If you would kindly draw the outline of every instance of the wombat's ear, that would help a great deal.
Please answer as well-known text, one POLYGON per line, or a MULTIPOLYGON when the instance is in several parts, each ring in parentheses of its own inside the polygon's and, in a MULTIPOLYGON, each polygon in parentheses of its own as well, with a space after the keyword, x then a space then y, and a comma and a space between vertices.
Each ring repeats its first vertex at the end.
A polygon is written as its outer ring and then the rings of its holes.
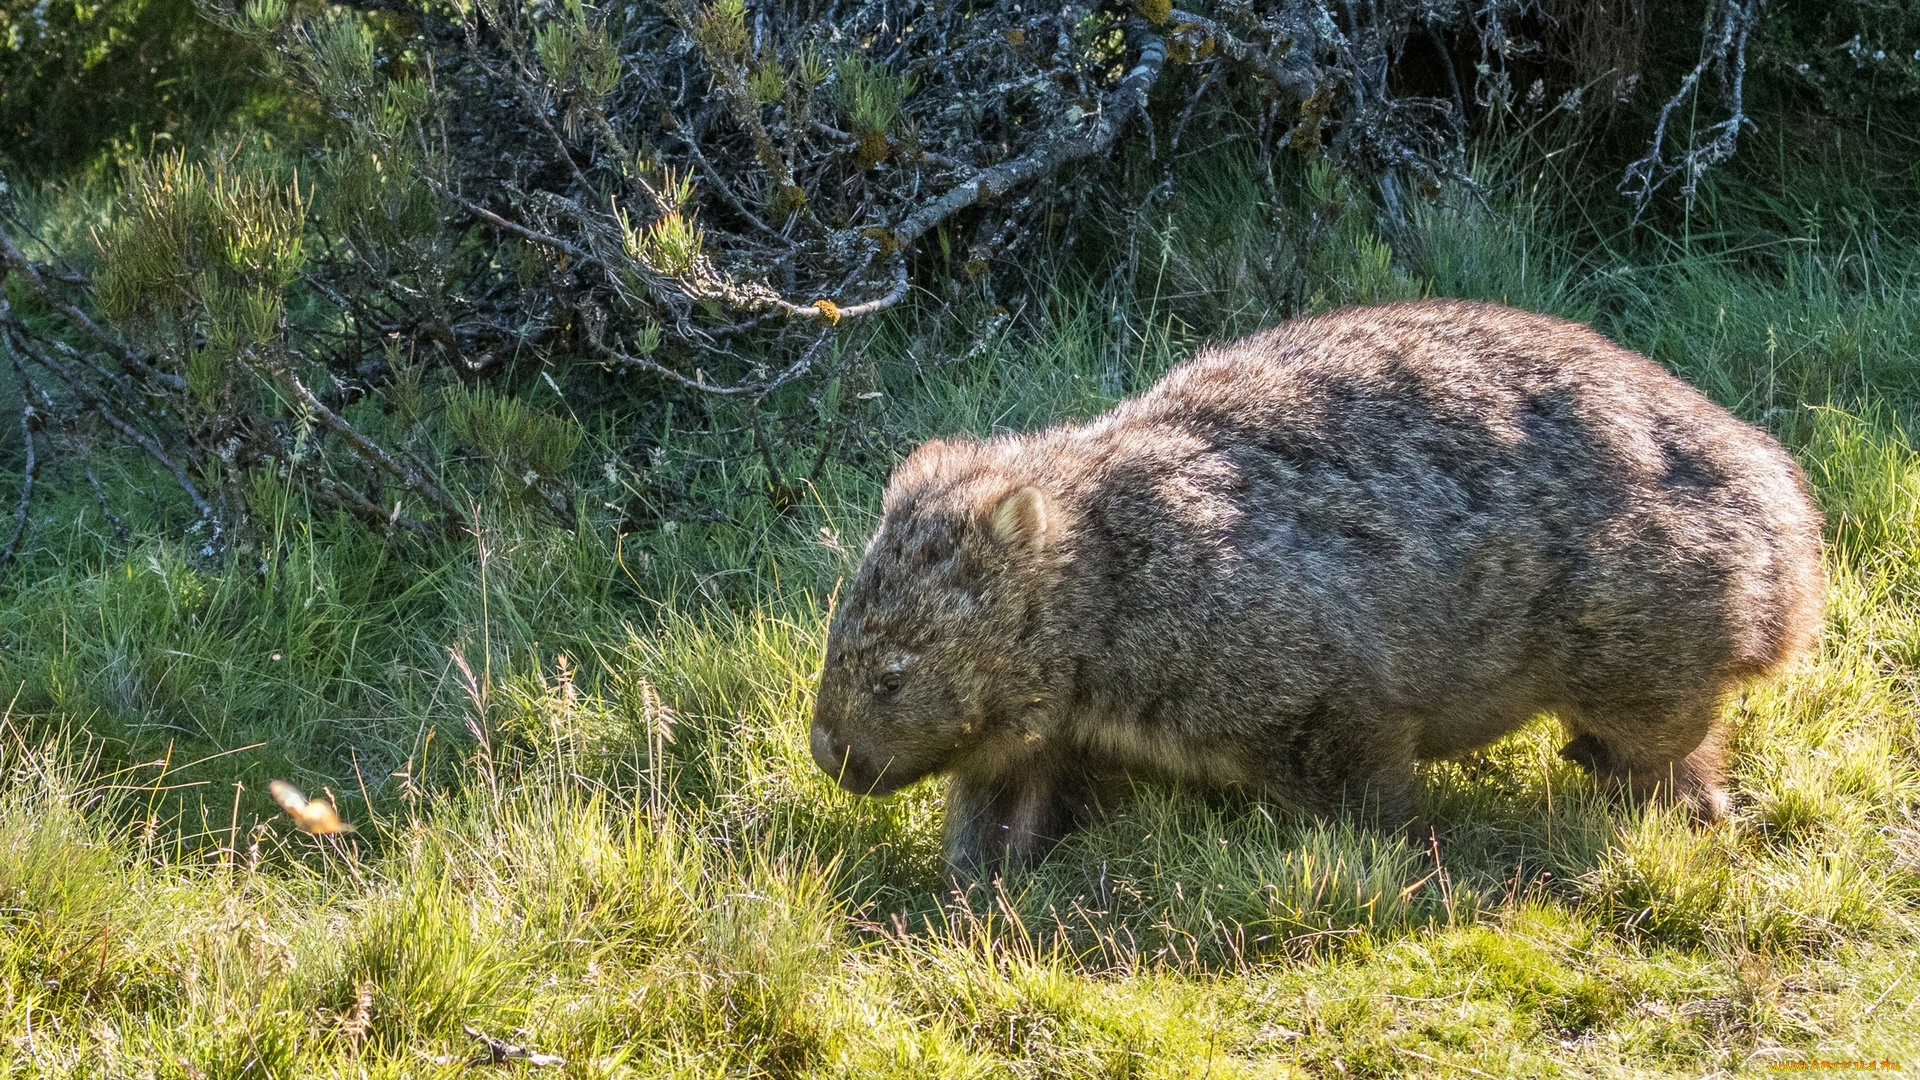
POLYGON ((983 516, 983 524, 986 532, 993 541, 1003 546, 1030 549, 1038 548, 1046 544, 1049 525, 1049 514, 1044 495, 1035 487, 1023 486, 998 497, 983 516))

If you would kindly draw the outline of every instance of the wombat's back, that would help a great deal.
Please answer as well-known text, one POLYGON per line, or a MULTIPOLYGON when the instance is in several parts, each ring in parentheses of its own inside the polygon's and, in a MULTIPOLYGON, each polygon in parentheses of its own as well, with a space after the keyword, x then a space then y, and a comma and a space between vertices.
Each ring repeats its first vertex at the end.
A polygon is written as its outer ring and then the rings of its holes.
MULTIPOLYGON (((1315 529, 1347 543, 1346 577, 1336 585, 1391 633, 1384 664, 1407 672, 1410 692, 1432 692, 1436 668, 1480 655, 1512 677, 1524 652, 1538 706, 1629 697, 1666 679, 1703 689, 1772 670, 1806 649, 1816 634, 1824 589, 1818 558, 1820 522, 1794 461, 1769 435, 1748 426, 1657 365, 1580 324, 1476 302, 1429 301, 1339 310, 1206 351, 1094 425, 1136 445, 1158 441, 1152 430, 1196 437, 1235 465, 1249 522, 1242 543, 1263 531, 1315 529)), ((1487 692, 1469 678, 1468 699, 1487 692)))

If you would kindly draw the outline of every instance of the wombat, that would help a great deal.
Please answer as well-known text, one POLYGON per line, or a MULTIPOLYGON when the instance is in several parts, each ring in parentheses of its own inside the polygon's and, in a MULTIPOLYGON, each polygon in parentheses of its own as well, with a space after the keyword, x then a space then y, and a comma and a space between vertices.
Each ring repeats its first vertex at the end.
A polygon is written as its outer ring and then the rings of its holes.
POLYGON ((1821 519, 1788 452, 1649 360, 1573 322, 1475 302, 1427 301, 1338 310, 1205 350, 1102 417, 1028 434, 929 441, 896 468, 884 496, 881 524, 832 620, 810 736, 814 761, 851 791, 884 795, 931 774, 950 773, 946 855, 957 870, 1024 861, 1077 822, 1104 778, 1144 774, 1231 788, 1425 837, 1415 762, 1481 748, 1544 712, 1557 715, 1570 739, 1562 753, 1631 797, 1678 800, 1705 822, 1727 813, 1718 704, 1731 687, 1786 665, 1813 643, 1822 616, 1821 519))

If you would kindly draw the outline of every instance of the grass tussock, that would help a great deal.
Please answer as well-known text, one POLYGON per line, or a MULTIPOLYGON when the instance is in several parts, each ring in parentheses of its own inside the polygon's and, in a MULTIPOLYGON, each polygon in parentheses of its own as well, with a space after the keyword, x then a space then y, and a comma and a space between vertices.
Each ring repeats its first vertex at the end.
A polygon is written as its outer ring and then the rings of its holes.
MULTIPOLYGON (((718 514, 667 507, 637 530, 582 509, 578 529, 559 528, 542 499, 480 519, 459 543, 383 543, 283 496, 263 522, 260 565, 211 564, 173 541, 116 537, 91 502, 51 503, 0 602, 0 1077, 415 1077, 460 1075, 478 1032, 568 1059, 555 1076, 1688 1076, 1762 1071, 1772 1059, 1909 1060, 1920 1041, 1920 647, 1920 459, 1909 426, 1920 400, 1920 254, 1871 220, 1841 238, 1808 230, 1736 245, 1721 235, 1658 251, 1567 251, 1529 214, 1432 206, 1388 222, 1332 175, 1309 177, 1304 199, 1275 204, 1227 170, 1186 186, 1132 274, 1152 302, 1119 311, 1095 289, 1066 283, 987 337, 898 323, 871 346, 874 434, 784 516, 770 510, 760 462, 710 453, 687 487, 718 514), (956 429, 985 434, 1096 412, 1194 347, 1298 310, 1426 293, 1482 297, 1586 319, 1663 361, 1795 448, 1829 520, 1830 613, 1817 656, 1729 702, 1737 810, 1714 830, 1609 804, 1565 761, 1550 718, 1473 757, 1429 766, 1430 815, 1448 839, 1438 854, 1274 807, 1180 790, 1141 790, 1028 874, 953 898, 938 863, 940 791, 929 783, 882 801, 845 796, 810 765, 803 737, 826 614, 870 524, 889 446, 956 429), (320 839, 293 832, 264 793, 271 776, 331 797, 358 832, 320 839)), ((578 458, 587 508, 643 481, 602 431, 544 455, 528 490, 578 458)), ((502 473, 525 471, 526 438, 481 447, 502 473)), ((713 449, 669 425, 657 435, 662 461, 713 449)), ((98 463, 114 491, 145 491, 138 462, 98 463)), ((489 402, 495 428, 536 423, 489 402)))

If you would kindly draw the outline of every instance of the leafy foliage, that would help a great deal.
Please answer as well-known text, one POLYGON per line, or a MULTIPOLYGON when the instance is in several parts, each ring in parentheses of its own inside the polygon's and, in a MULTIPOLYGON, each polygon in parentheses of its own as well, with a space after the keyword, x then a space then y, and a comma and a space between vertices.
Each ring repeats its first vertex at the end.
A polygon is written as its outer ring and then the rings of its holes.
POLYGON ((174 153, 136 165, 118 214, 99 238, 102 271, 95 281, 100 311, 142 342, 164 349, 169 342, 206 340, 231 358, 243 345, 268 341, 278 329, 282 294, 302 270, 307 205, 297 182, 283 185, 230 159, 216 159, 209 168, 174 153))

